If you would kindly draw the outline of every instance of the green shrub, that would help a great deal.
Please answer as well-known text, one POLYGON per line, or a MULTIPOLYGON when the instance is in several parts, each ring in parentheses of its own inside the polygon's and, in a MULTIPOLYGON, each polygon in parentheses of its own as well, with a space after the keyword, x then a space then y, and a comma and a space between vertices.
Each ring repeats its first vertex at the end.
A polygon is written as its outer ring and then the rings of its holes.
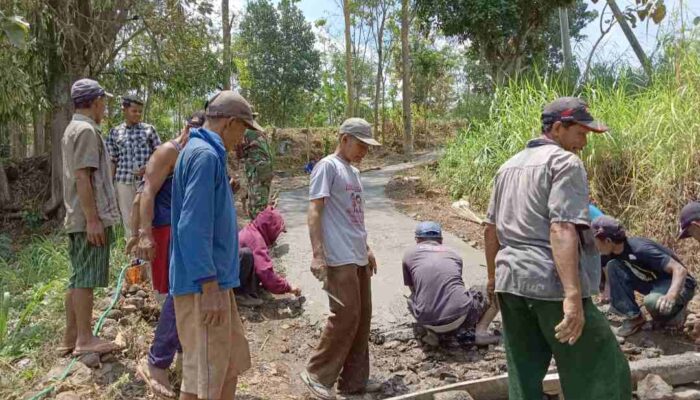
MULTIPOLYGON (((611 130, 608 135, 589 135, 589 145, 581 156, 587 167, 593 196, 606 212, 621 218, 633 228, 665 241, 674 235, 677 212, 688 199, 697 198, 700 191, 697 179, 700 174, 700 118, 700 43, 696 41, 690 45, 670 49, 667 61, 657 67, 651 84, 641 87, 637 76, 623 72, 614 83, 610 79, 594 80, 582 89, 580 96, 588 100, 593 115, 608 124, 611 130)), ((486 119, 474 122, 449 145, 439 167, 439 177, 446 181, 453 198, 467 197, 478 208, 484 209, 488 202, 492 180, 500 165, 524 147, 525 143, 540 134, 540 116, 543 105, 560 96, 570 94, 554 79, 545 79, 537 76, 513 82, 507 87, 497 89, 486 119)))

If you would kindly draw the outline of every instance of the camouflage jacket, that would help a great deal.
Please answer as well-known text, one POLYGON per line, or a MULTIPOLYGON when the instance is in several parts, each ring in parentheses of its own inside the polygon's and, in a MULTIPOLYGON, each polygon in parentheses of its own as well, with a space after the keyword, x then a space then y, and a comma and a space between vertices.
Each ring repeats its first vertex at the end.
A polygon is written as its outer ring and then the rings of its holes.
POLYGON ((243 162, 244 168, 248 182, 253 184, 266 181, 272 179, 272 155, 269 143, 264 133, 250 130, 245 130, 243 143, 237 150, 238 156, 243 162))

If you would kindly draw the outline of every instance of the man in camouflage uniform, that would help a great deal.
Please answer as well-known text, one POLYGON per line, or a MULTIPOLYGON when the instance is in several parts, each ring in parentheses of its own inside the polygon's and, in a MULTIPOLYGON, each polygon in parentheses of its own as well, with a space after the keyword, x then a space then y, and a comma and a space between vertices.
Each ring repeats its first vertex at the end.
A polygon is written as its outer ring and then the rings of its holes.
POLYGON ((243 162, 246 179, 246 192, 244 202, 248 215, 252 221, 260 212, 266 208, 270 200, 270 192, 273 175, 273 166, 271 149, 264 132, 258 132, 249 129, 245 131, 243 144, 239 148, 239 157, 243 162))

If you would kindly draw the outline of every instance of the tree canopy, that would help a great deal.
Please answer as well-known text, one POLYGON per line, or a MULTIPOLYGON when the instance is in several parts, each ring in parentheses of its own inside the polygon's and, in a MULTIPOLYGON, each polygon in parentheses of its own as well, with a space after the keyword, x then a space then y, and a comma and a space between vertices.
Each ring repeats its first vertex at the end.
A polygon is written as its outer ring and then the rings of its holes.
POLYGON ((240 84, 244 92, 256 106, 265 122, 282 125, 291 121, 301 122, 307 119, 308 110, 305 106, 312 96, 312 92, 320 86, 320 53, 315 47, 316 39, 311 26, 295 3, 289 0, 283 0, 275 7, 269 0, 254 0, 249 2, 243 15, 236 47, 239 51, 237 62, 240 84))
POLYGON ((444 34, 469 44, 468 51, 486 62, 495 81, 501 83, 508 77, 519 72, 524 66, 528 54, 542 46, 541 41, 543 32, 547 29, 551 17, 561 5, 567 7, 573 5, 576 0, 478 0, 466 1, 434 0, 416 0, 416 8, 424 29, 435 26, 444 34))

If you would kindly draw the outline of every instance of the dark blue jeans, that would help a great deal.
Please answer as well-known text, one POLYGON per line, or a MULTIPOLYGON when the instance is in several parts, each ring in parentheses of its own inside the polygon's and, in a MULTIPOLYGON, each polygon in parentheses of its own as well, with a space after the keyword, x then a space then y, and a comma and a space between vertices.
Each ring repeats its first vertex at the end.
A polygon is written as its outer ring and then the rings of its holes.
POLYGON ((644 304, 646 309, 655 320, 666 321, 672 318, 686 306, 693 296, 695 287, 686 282, 670 314, 662 315, 657 308, 656 303, 660 297, 666 295, 671 285, 672 281, 670 277, 649 282, 638 278, 622 261, 612 260, 607 263, 607 273, 610 284, 612 309, 619 314, 628 318, 634 318, 641 315, 640 308, 635 299, 635 292, 645 295, 644 304))
POLYGON ((168 294, 162 308, 152 345, 149 351, 148 360, 149 364, 161 369, 168 369, 172 363, 176 353, 182 351, 177 331, 174 304, 172 295, 168 294))

